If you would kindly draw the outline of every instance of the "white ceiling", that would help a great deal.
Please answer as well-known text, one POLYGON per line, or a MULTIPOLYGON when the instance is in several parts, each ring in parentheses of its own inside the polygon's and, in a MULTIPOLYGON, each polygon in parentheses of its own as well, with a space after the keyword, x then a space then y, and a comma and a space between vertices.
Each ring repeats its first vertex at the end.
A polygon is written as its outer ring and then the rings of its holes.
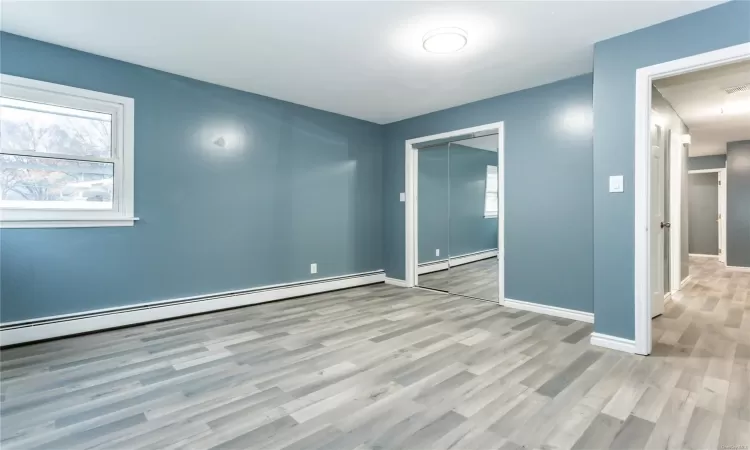
POLYGON ((0 28, 9 32, 198 79, 375 122, 386 123, 590 72, 592 71, 593 43, 718 4, 722 1, 639 1, 377 2, 125 1, 3 1, 0 28), (421 37, 428 31, 442 26, 460 27, 468 31, 469 43, 463 51, 447 55, 425 53, 421 46, 421 37))
POLYGON ((750 91, 727 94, 724 89, 750 83, 750 61, 746 61, 690 73, 657 81, 653 84, 674 109, 688 127, 691 135, 690 156, 700 156, 726 153, 726 142, 750 139, 750 91))

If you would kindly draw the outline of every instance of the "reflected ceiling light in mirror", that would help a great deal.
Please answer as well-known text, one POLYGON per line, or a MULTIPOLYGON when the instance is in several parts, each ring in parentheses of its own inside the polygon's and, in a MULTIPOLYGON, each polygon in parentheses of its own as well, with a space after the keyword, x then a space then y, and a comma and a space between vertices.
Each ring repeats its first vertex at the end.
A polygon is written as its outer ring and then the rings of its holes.
POLYGON ((445 27, 432 30, 424 35, 422 39, 422 44, 424 49, 429 52, 442 54, 458 52, 464 48, 468 41, 468 35, 463 29, 455 27, 445 27))

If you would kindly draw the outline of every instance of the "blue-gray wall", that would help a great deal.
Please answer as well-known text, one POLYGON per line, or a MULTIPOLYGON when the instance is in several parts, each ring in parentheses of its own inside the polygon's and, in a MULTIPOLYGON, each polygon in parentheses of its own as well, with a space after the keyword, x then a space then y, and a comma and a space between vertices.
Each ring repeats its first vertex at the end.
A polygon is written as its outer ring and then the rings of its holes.
POLYGON ((750 267, 750 141, 740 141, 727 143, 727 225, 727 265, 732 266, 750 267))
POLYGON ((587 74, 558 82, 448 109, 386 125, 383 196, 384 208, 385 266, 388 277, 404 279, 404 203, 399 201, 399 193, 404 191, 404 140, 501 121, 505 123, 505 226, 506 296, 510 298, 591 312, 593 306, 592 187, 592 144, 591 140, 592 76, 587 74))
POLYGON ((496 249, 498 232, 497 225, 497 219, 484 217, 487 165, 498 165, 498 153, 469 147, 453 143, 450 147, 450 257, 456 257, 481 251, 496 249))
POLYGON ((132 228, 0 229, 1 307, 3 322, 281 283, 382 269, 382 126, 206 83, 5 33, 0 36, 0 69, 4 73, 135 98, 135 213, 141 220, 132 228), (204 133, 215 131, 240 136, 244 141, 237 149, 220 149, 201 139, 204 133), (318 262, 318 275, 309 275, 310 262, 318 262))
POLYGON ((594 132, 594 241, 594 293, 595 331, 627 339, 634 339, 634 200, 633 189, 634 157, 634 126, 635 72, 639 68, 694 55, 750 41, 750 2, 734 1, 601 42, 597 43, 594 50, 594 79, 593 88, 595 127, 594 132), (608 176, 624 174, 625 193, 608 194, 608 176))
POLYGON ((418 242, 418 264, 448 259, 449 255, 450 225, 450 169, 449 143, 419 150, 418 155, 418 224, 419 237, 418 242), (435 255, 436 249, 440 249, 440 256, 435 255))
POLYGON ((691 157, 688 158, 688 170, 698 170, 709 169, 722 168, 726 167, 727 155, 709 155, 709 156, 691 157))

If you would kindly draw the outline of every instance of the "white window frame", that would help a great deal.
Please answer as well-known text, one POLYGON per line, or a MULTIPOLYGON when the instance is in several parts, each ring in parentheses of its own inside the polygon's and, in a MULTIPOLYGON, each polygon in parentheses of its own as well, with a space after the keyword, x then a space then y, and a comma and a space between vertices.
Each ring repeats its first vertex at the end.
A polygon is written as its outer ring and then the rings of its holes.
MULTIPOLYGON (((109 114, 112 116, 112 157, 101 162, 114 163, 114 177, 113 184, 114 192, 112 209, 97 211, 88 210, 0 207, 0 228, 55 228, 121 226, 132 226, 138 218, 134 216, 134 99, 25 78, 0 74, 0 96, 10 98, 109 114)), ((74 157, 62 154, 15 151, 1 153, 23 156, 56 158, 97 162, 98 157, 74 157)))
POLYGON ((495 194, 496 202, 499 202, 499 195, 497 183, 493 185, 489 182, 489 177, 491 168, 495 168, 495 176, 497 181, 498 166, 492 165, 486 165, 485 189, 484 212, 484 218, 497 218, 499 206, 497 206, 494 212, 489 212, 487 208, 487 204, 488 196, 491 192, 495 194), (494 186, 494 189, 495 190, 489 189, 494 186))

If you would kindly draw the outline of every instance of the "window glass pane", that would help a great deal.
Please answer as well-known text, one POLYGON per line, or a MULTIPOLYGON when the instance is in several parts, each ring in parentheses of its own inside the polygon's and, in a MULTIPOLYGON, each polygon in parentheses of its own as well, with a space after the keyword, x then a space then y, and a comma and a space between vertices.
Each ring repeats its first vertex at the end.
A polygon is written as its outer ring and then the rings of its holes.
POLYGON ((0 206, 15 208, 85 209, 90 210, 112 209, 114 165, 110 163, 102 163, 7 155, 0 155, 0 206))
POLYGON ((111 157, 112 115, 7 98, 0 98, 0 151, 8 152, 17 151, 64 154, 78 156, 91 156, 107 158, 111 157))

